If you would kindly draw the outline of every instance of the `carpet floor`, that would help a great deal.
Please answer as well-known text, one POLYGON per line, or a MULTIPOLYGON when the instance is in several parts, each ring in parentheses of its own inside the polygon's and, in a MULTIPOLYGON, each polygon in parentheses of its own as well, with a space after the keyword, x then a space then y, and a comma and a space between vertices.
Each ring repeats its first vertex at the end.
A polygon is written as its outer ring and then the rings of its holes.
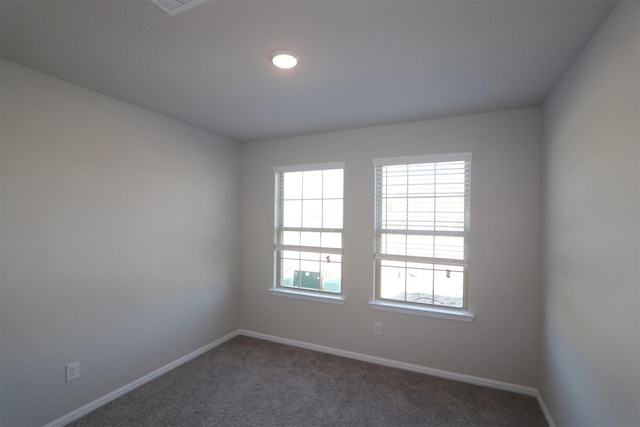
POLYGON ((532 397, 377 365, 243 336, 238 336, 189 362, 138 388, 70 424, 75 427, 126 426, 442 426, 547 426, 546 421, 536 399, 532 397))

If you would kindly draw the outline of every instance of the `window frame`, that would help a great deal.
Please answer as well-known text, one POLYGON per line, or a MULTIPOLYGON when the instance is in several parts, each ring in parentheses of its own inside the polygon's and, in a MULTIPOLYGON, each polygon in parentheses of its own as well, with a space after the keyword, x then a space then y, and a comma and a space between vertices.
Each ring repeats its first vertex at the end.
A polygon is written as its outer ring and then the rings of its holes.
MULTIPOLYGON (((473 156, 471 152, 458 153, 384 158, 373 159, 374 173, 374 279, 373 299, 369 304, 372 309, 456 320, 471 321, 474 316, 469 310, 469 261, 471 164, 473 156), (464 227, 462 231, 456 232, 447 232, 416 230, 412 233, 408 226, 405 233, 394 230, 392 234, 398 234, 406 236, 415 235, 449 235, 463 237, 463 256, 462 260, 451 258, 436 258, 434 253, 432 257, 407 255, 398 255, 384 254, 381 248, 382 236, 387 229, 382 229, 382 203, 383 197, 382 190, 384 185, 381 181, 382 168, 389 166, 394 166, 444 163, 454 161, 465 161, 464 222, 464 227), (407 262, 417 262, 435 265, 454 265, 463 267, 463 299, 461 307, 456 307, 411 301, 390 299, 381 297, 381 265, 384 260, 407 262)), ((406 213, 407 221, 410 215, 406 213)))
MULTIPOLYGON (((269 290, 272 295, 291 298, 334 304, 344 304, 345 299, 342 278, 342 274, 344 258, 343 251, 344 221, 344 180, 345 162, 332 162, 273 167, 274 177, 274 246, 273 281, 272 286, 269 290), (282 242, 283 235, 288 227, 284 226, 283 220, 284 198, 282 192, 284 188, 282 180, 287 172, 305 172, 330 170, 341 169, 343 174, 342 189, 342 228, 321 227, 317 228, 299 227, 293 227, 298 231, 302 232, 307 231, 340 233, 340 248, 335 248, 319 246, 289 245, 282 242), (288 250, 295 251, 334 254, 340 255, 340 292, 335 292, 285 286, 281 284, 282 270, 281 253, 288 250)), ((321 200, 325 201, 323 195, 321 200)))

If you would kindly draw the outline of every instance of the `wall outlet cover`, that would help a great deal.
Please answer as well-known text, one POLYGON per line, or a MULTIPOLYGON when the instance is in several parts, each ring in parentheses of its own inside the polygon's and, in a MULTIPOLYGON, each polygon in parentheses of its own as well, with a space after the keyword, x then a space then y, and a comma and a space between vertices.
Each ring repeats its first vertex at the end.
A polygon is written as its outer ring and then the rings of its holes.
POLYGON ((66 382, 69 382, 79 378, 80 374, 80 368, 79 361, 75 361, 75 362, 68 363, 66 366, 66 382))

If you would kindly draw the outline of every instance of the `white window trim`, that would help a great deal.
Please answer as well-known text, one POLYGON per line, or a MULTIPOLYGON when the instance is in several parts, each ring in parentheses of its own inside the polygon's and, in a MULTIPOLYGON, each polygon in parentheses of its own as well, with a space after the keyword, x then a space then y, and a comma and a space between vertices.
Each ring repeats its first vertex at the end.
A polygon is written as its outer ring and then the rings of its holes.
MULTIPOLYGON (((341 284, 341 292, 338 294, 334 293, 313 291, 283 287, 278 284, 276 268, 274 268, 274 278, 272 287, 268 289, 271 295, 280 297, 340 305, 344 305, 346 300, 341 284)), ((345 170, 345 161, 338 161, 336 162, 331 162, 272 167, 274 174, 292 172, 299 172, 319 170, 340 169, 345 170)), ((275 244, 273 249, 290 249, 294 250, 307 249, 314 251, 318 248, 310 248, 303 246, 295 246, 275 244)), ((323 253, 328 253, 343 254, 343 248, 323 248, 323 253)), ((342 228, 340 233, 344 233, 344 228, 342 228)), ((344 201, 344 193, 342 199, 344 201)))
POLYGON ((475 315, 471 312, 466 310, 460 310, 444 308, 440 308, 432 306, 420 306, 412 304, 408 304, 400 302, 396 303, 385 300, 373 300, 369 302, 369 307, 375 310, 428 317, 450 320, 469 322, 473 320, 475 315))
POLYGON ((341 305, 345 305, 345 298, 343 294, 335 294, 323 293, 284 288, 285 287, 275 287, 268 290, 274 296, 289 298, 324 303, 341 305))
POLYGON ((405 156, 401 157, 393 157, 373 159, 373 166, 385 166, 409 164, 431 163, 455 161, 471 161, 473 152, 462 152, 460 153, 437 154, 431 155, 405 156))
POLYGON ((327 169, 345 169, 345 162, 328 162, 326 163, 319 163, 298 165, 284 166, 279 166, 273 167, 273 172, 276 173, 297 172, 306 171, 322 170, 327 169))
MULTIPOLYGON (((375 310, 443 319, 467 322, 471 322, 475 316, 468 308, 463 309, 459 309, 448 307, 439 307, 431 305, 414 304, 400 301, 397 302, 378 298, 378 283, 376 278, 374 284, 374 291, 373 298, 369 303, 369 307, 375 310)), ((462 152, 458 153, 452 153, 428 155, 393 157, 372 159, 374 168, 380 166, 387 166, 408 164, 431 163, 454 161, 471 161, 473 156, 473 152, 462 152)), ((460 264, 468 268, 468 260, 466 260, 460 264)), ((469 289, 465 288, 465 295, 469 289)), ((407 257, 401 257, 400 258, 407 259, 407 257)), ((376 259, 375 252, 374 259, 376 259)))

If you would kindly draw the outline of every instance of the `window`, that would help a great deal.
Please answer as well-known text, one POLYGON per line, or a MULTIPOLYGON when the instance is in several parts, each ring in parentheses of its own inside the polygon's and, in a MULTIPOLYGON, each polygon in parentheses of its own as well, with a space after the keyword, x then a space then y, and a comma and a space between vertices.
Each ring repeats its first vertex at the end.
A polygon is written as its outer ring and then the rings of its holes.
POLYGON ((403 307, 424 308, 428 307, 462 311, 467 309, 468 244, 469 236, 469 186, 471 153, 436 156, 374 160, 375 172, 375 250, 376 302, 400 303, 403 307))
POLYGON ((342 271, 343 188, 343 162, 330 164, 312 165, 287 168, 274 168, 275 176, 275 230, 274 234, 275 266, 275 289, 295 291, 320 295, 338 295, 342 293, 341 275, 342 271))

